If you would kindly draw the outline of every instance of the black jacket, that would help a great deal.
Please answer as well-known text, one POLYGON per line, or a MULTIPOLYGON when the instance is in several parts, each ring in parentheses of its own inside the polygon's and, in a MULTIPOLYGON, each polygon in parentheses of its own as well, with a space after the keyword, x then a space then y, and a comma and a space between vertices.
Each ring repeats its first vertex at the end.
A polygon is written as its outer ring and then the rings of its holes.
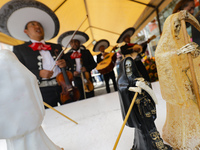
MULTIPOLYGON (((82 67, 83 65, 86 69, 88 73, 89 72, 90 73, 97 65, 93 58, 93 57, 90 52, 90 51, 85 49, 81 49, 80 54, 81 52, 82 67)), ((68 70, 72 72, 72 74, 75 70, 76 72, 76 63, 75 59, 71 59, 70 55, 73 53, 73 50, 70 50, 68 53, 63 56, 66 61, 67 59, 67 64, 68 70)))
MULTIPOLYGON (((35 76, 36 74, 37 79, 40 80, 41 80, 40 76, 39 75, 40 70, 42 70, 42 57, 39 52, 40 51, 33 51, 28 45, 32 44, 31 40, 30 42, 25 42, 24 44, 18 45, 13 47, 13 51, 14 53, 22 64, 28 68, 35 76)), ((52 50, 50 50, 51 55, 53 58, 55 60, 62 49, 61 45, 57 44, 50 43, 46 43, 46 44, 51 45, 52 50)))

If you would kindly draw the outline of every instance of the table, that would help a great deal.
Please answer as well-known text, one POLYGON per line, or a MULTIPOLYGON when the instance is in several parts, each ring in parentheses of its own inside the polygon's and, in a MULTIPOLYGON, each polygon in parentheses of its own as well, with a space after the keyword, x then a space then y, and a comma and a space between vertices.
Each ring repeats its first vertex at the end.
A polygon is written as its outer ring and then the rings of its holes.
MULTIPOLYGON (((52 141, 57 145, 64 148, 66 150, 112 150, 120 130, 123 122, 121 112, 119 101, 118 92, 115 92, 99 96, 76 102, 60 106, 55 108, 72 119, 79 123, 77 125, 50 109, 46 110, 46 113, 43 121, 42 126, 45 132, 52 141)), ((162 136, 162 129, 166 116, 166 106, 165 102, 162 98, 160 91, 159 82, 153 82, 152 86, 158 100, 157 111, 157 118, 155 122, 160 133, 162 136)), ((134 129, 129 127, 125 126, 124 130, 120 139, 116 150, 128 150, 132 147, 133 141, 134 129)), ((0 140, 0 150, 7 150, 5 140, 0 140)))

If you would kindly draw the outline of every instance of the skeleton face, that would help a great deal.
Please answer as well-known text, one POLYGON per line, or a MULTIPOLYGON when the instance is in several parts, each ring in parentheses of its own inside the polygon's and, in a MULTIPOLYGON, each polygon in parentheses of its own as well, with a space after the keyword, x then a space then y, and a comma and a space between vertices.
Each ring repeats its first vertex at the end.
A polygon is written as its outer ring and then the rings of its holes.
POLYGON ((128 77, 132 75, 132 64, 131 60, 126 60, 125 64, 126 72, 126 73, 128 77))
POLYGON ((175 19, 177 20, 174 20, 174 34, 176 39, 181 39, 177 36, 179 36, 181 25, 181 23, 179 19, 175 19))

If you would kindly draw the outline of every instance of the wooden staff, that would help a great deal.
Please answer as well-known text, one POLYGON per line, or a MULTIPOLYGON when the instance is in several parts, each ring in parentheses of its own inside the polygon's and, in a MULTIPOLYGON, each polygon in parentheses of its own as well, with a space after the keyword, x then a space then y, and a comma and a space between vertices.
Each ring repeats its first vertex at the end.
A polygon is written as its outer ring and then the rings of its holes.
POLYGON ((117 138, 117 139, 113 148, 113 150, 115 150, 117 146, 122 133, 125 125, 128 119, 132 109, 135 101, 138 94, 138 92, 136 92, 133 98, 130 106, 127 113, 122 126, 117 138))
MULTIPOLYGON (((197 100, 197 104, 200 112, 200 99, 199 92, 199 88, 196 77, 194 69, 193 61, 191 53, 187 53, 187 55, 189 63, 190 70, 192 78, 192 84, 193 90, 197 100)), ((190 43, 187 32, 186 27, 185 20, 181 20, 181 27, 183 32, 185 44, 186 44, 190 43)))
POLYGON ((68 119, 76 124, 78 124, 78 123, 65 115, 54 108, 48 104, 44 102, 43 102, 45 106, 55 111, 61 115, 68 119))

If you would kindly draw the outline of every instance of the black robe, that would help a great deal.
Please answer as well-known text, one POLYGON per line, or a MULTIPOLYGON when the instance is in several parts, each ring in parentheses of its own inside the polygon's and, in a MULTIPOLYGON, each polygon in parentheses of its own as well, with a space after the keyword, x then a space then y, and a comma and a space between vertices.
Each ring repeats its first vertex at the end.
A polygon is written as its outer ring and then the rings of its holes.
MULTIPOLYGON (((135 129, 134 144, 132 149, 141 150, 153 150, 168 149, 168 146, 164 145, 162 138, 161 138, 159 133, 157 130, 154 122, 156 118, 156 109, 155 104, 151 96, 144 90, 142 90, 141 94, 138 94, 127 122, 126 125, 130 127, 134 127, 135 129)), ((135 61, 130 57, 126 57, 120 64, 120 74, 117 81, 118 87, 119 96, 121 108, 123 119, 124 119, 127 113, 132 100, 135 94, 135 92, 129 91, 129 87, 136 87, 136 82, 139 81, 135 78, 141 78, 141 76, 136 66, 135 61), (127 77, 125 63, 129 59, 132 63, 132 76, 127 77)), ((150 88, 150 85, 147 81, 146 83, 150 88)))

